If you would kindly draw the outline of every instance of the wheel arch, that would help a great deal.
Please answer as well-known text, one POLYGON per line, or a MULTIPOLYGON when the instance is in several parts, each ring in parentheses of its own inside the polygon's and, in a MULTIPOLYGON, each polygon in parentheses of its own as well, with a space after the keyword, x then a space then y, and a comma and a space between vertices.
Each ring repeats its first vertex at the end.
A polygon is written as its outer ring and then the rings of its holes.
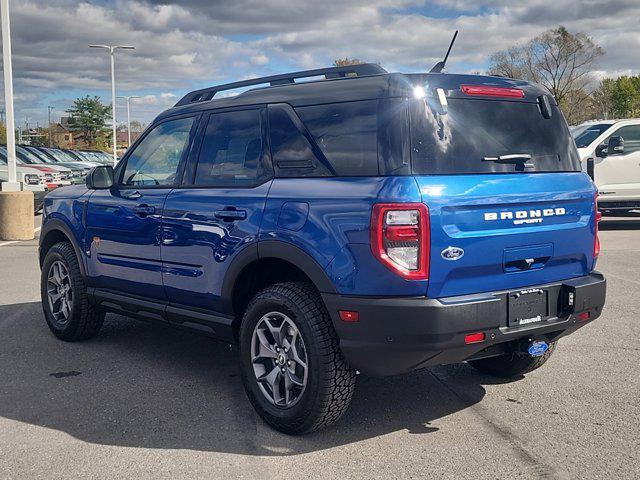
POLYGON ((70 228, 63 221, 56 219, 51 219, 46 222, 41 231, 39 245, 39 265, 42 267, 46 254, 51 247, 55 244, 62 241, 66 241, 71 244, 78 259, 79 265, 82 275, 86 277, 85 265, 81 250, 70 228))
POLYGON ((221 296, 225 311, 235 317, 234 326, 234 331, 237 331, 235 323, 239 324, 243 311, 251 297, 264 286, 282 281, 306 281, 310 283, 321 293, 337 293, 335 287, 322 267, 307 253, 298 247, 282 241, 263 241, 247 247, 239 252, 227 271, 222 287, 221 296))

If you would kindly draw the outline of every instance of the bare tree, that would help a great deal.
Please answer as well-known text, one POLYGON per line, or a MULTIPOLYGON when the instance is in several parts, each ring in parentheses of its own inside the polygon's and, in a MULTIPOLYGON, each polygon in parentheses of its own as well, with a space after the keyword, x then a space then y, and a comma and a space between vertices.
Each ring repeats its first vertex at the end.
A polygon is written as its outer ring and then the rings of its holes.
POLYGON ((604 78, 600 83, 597 89, 591 94, 598 111, 598 115, 602 116, 602 118, 607 119, 611 116, 614 109, 613 107, 614 103, 613 98, 616 87, 616 84, 615 80, 608 78, 604 78))
POLYGON ((534 81, 544 86, 557 100, 568 119, 577 117, 589 99, 585 92, 592 81, 591 73, 599 57, 604 54, 603 49, 584 33, 572 33, 562 26, 549 30, 534 38, 524 45, 497 52, 490 57, 489 73, 534 81))

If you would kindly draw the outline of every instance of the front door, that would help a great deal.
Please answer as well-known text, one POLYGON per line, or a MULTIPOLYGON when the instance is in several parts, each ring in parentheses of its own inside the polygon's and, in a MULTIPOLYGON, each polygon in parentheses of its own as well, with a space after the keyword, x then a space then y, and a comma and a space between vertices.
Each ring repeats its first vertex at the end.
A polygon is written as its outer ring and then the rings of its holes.
POLYGON ((630 125, 619 128, 603 143, 608 144, 609 138, 619 136, 625 141, 622 153, 610 152, 608 156, 602 159, 597 158, 594 169, 594 180, 598 188, 601 201, 613 201, 638 200, 640 196, 640 125, 630 125))
POLYGON ((256 242, 272 174, 268 153, 263 141, 264 109, 251 108, 208 114, 197 161, 189 169, 192 184, 172 191, 167 197, 163 215, 162 242, 163 280, 170 304, 179 308, 187 308, 214 313, 224 313, 221 303, 221 290, 226 271, 237 253, 249 245, 256 242))
POLYGON ((160 242, 160 228, 165 199, 173 187, 180 183, 183 166, 190 146, 195 117, 185 117, 162 122, 147 133, 130 154, 123 159, 116 171, 114 187, 108 190, 98 190, 92 193, 88 203, 86 216, 87 232, 87 241, 89 245, 88 278, 90 286, 123 294, 158 301, 166 300, 162 282, 160 242))

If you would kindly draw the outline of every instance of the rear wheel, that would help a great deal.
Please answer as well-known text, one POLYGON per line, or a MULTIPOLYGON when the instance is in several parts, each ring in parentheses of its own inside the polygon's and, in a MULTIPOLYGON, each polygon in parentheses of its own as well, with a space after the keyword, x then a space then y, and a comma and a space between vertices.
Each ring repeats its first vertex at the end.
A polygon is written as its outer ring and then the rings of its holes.
POLYGON ((249 400, 262 418, 275 429, 288 434, 301 434, 325 427, 337 421, 347 409, 353 394, 355 383, 355 372, 343 359, 336 333, 320 296, 311 285, 304 283, 281 283, 269 287, 257 294, 248 306, 240 328, 240 346, 243 381, 249 400))
POLYGON ((88 299, 85 284, 74 249, 69 242, 59 242, 51 247, 47 253, 42 266, 41 277, 41 299, 44 313, 47 324, 54 335, 59 338, 66 341, 77 341, 91 338, 97 334, 103 323, 105 314, 91 306, 88 299))
POLYGON ((509 378, 518 377, 528 373, 542 366, 548 360, 555 349, 557 342, 550 342, 548 350, 543 355, 535 357, 519 352, 514 352, 499 356, 484 359, 468 361, 469 364, 482 373, 502 378, 509 378))

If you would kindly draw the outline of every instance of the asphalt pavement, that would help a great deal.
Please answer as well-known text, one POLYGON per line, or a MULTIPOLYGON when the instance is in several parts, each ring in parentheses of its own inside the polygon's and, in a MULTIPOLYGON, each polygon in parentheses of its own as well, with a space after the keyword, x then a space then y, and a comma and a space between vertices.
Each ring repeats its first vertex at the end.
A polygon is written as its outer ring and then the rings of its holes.
POLYGON ((358 377, 355 398, 346 416, 333 428, 302 437, 289 437, 273 431, 258 418, 244 395, 238 373, 236 351, 228 345, 179 331, 110 314, 98 338, 82 343, 64 343, 55 339, 44 324, 39 297, 39 272, 36 241, 0 244, 0 479, 133 478, 137 479, 226 478, 276 479, 355 478, 568 478, 640 478, 640 214, 618 218, 605 217, 601 225, 602 252, 598 267, 608 278, 608 300, 602 318, 561 341, 557 350, 544 367, 516 381, 504 383, 478 373, 466 365, 444 366, 390 378, 358 377))

